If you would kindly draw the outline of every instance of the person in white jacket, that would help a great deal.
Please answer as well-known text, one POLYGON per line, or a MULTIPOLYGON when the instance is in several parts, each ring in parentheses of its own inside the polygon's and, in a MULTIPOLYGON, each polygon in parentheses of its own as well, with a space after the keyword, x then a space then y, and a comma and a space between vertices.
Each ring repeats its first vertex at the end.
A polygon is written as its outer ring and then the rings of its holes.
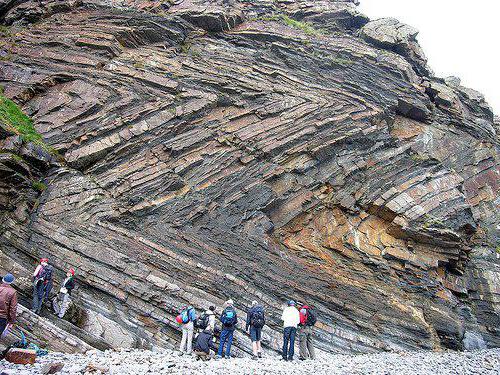
POLYGON ((215 310, 216 310, 215 306, 210 306, 208 310, 205 311, 205 314, 209 317, 207 329, 208 327, 212 333, 215 331, 215 325, 216 321, 215 310))
POLYGON ((296 303, 292 300, 290 300, 287 305, 284 309, 282 315, 283 324, 284 330, 284 338, 282 354, 283 360, 287 361, 292 361, 294 354, 294 346, 297 327, 300 322, 300 315, 299 311, 295 307, 296 303))

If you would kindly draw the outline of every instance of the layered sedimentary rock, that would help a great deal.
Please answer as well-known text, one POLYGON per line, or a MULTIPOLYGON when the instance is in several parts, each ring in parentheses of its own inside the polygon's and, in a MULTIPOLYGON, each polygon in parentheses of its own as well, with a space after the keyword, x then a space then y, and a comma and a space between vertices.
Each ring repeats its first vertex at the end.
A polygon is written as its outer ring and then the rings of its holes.
MULTIPOLYGON (((233 297, 241 317, 253 298, 263 302, 268 314, 263 343, 271 350, 280 347, 280 311, 283 301, 292 298, 312 304, 318 311, 318 346, 332 352, 369 352, 382 350, 499 347, 500 265, 498 258, 498 122, 481 94, 461 86, 459 80, 434 78, 412 28, 391 19, 371 21, 357 11, 354 1, 105 1, 1 1, 0 12, 4 24, 0 78, 6 94, 21 106, 56 155, 46 155, 14 134, 2 131, 1 228, 1 272, 12 271, 16 276, 29 275, 41 255, 50 257, 60 282, 67 267, 76 267, 78 288, 74 296, 77 317, 68 319, 95 338, 72 332, 92 346, 132 347, 173 346, 179 338, 175 315, 181 305, 190 303, 199 310, 233 297), (30 182, 39 177, 48 188, 36 190, 30 182)), ((240 328, 235 340, 238 349, 249 350, 249 339, 240 328)), ((18 284, 27 304, 31 293, 27 278, 18 284)))

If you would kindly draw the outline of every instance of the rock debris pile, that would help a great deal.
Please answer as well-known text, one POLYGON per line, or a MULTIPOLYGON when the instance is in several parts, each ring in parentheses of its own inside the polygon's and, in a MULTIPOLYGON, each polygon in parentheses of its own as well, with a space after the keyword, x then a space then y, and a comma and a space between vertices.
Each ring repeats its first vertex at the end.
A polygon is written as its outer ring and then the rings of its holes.
POLYGON ((278 356, 270 356, 254 361, 244 358, 239 358, 204 361, 198 361, 190 356, 181 356, 172 351, 153 352, 140 350, 90 352, 85 355, 54 353, 40 359, 35 365, 26 367, 0 363, 0 370, 7 374, 26 375, 40 374, 43 370, 60 363, 64 365, 58 374, 95 374, 102 373, 113 375, 173 374, 182 375, 190 374, 223 375, 229 374, 240 375, 260 374, 279 375, 291 375, 314 374, 322 375, 349 374, 425 375, 458 374, 464 375, 471 374, 495 375, 500 373, 500 349, 487 350, 461 353, 453 352, 431 353, 427 352, 370 354, 364 355, 337 355, 323 354, 315 361, 280 362, 278 356))

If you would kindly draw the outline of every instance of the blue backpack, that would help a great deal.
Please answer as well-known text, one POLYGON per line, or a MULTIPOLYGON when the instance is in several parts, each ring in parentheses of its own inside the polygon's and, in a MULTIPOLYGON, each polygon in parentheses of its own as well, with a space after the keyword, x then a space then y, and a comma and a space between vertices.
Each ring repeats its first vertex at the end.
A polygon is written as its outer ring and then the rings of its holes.
POLYGON ((180 315, 181 315, 182 323, 185 324, 189 322, 190 320, 190 316, 189 311, 190 313, 191 308, 187 308, 182 311, 180 315))
POLYGON ((222 323, 225 327, 233 327, 237 322, 237 315, 235 310, 231 307, 227 307, 224 311, 220 319, 222 323))

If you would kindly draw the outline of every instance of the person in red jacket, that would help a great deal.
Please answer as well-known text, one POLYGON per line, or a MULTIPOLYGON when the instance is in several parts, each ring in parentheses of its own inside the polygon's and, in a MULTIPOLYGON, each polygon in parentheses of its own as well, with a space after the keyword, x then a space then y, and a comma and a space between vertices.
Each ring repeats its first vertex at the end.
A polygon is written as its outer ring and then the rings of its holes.
POLYGON ((6 274, 2 279, 2 283, 0 286, 0 338, 8 326, 14 325, 16 321, 17 313, 17 292, 11 285, 15 280, 13 274, 6 274))
POLYGON ((300 315, 300 321, 298 333, 299 339, 299 359, 302 360, 310 359, 314 360, 316 356, 313 343, 314 335, 313 331, 313 327, 316 322, 316 316, 313 310, 309 306, 305 305, 299 305, 298 307, 300 315))

